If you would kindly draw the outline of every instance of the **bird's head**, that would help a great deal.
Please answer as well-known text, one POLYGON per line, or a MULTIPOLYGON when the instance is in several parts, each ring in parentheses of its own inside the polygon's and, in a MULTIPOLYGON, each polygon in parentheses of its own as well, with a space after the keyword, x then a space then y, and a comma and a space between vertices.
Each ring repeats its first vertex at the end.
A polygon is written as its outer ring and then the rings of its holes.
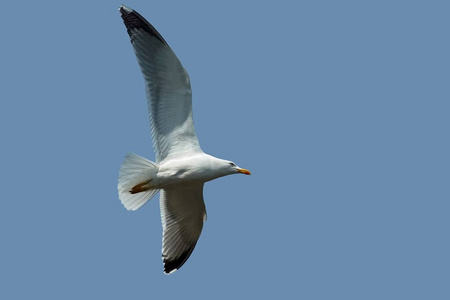
POLYGON ((238 167, 235 163, 230 161, 226 161, 226 166, 229 171, 229 174, 239 173, 247 175, 251 175, 251 172, 245 169, 238 167))
POLYGON ((210 156, 209 156, 211 160, 209 164, 209 168, 211 168, 211 173, 215 175, 213 175, 213 179, 216 178, 229 175, 235 174, 239 174, 239 173, 247 175, 251 175, 250 171, 247 170, 239 167, 233 162, 228 160, 221 159, 210 156))

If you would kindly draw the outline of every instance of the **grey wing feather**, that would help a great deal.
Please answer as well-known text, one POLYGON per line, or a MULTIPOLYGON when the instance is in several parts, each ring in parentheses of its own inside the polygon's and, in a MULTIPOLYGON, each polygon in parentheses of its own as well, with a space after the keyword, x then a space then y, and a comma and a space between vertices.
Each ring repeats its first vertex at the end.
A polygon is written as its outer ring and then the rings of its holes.
POLYGON ((135 11, 122 5, 119 10, 123 19, 140 67, 144 77, 153 139, 153 143, 158 163, 171 155, 178 155, 188 152, 197 152, 201 151, 194 127, 192 111, 192 99, 189 75, 167 43, 151 24, 135 11))
POLYGON ((201 184, 187 185, 161 191, 160 202, 161 214, 163 230, 163 242, 162 253, 165 273, 170 273, 178 269, 184 264, 191 254, 200 236, 206 216, 206 211, 203 196, 203 183, 201 184))

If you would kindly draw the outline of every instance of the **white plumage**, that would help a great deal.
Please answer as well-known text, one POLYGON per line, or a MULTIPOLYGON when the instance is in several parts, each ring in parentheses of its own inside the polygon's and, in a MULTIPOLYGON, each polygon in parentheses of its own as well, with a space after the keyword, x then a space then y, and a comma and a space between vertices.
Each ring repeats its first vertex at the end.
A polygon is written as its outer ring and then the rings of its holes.
POLYGON ((156 155, 156 163, 131 153, 126 156, 120 170, 118 188, 119 198, 127 210, 138 210, 160 190, 160 204, 163 233, 162 253, 165 273, 171 273, 181 267, 190 256, 202 231, 203 223, 206 219, 206 211, 203 199, 203 183, 219 177, 237 173, 250 174, 247 170, 237 167, 233 162, 216 158, 204 153, 201 149, 194 129, 190 82, 188 74, 174 53, 156 29, 138 13, 123 5, 119 9, 128 33, 141 70, 144 77, 154 150, 156 155))

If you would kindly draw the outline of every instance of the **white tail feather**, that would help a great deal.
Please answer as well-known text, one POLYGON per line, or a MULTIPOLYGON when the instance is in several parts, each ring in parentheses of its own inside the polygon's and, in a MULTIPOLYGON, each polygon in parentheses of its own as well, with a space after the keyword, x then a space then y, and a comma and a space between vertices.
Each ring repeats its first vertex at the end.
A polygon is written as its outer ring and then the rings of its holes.
POLYGON ((128 153, 125 157, 119 172, 118 191, 121 202, 127 210, 137 210, 150 200, 159 190, 157 189, 152 189, 134 194, 130 193, 131 189, 135 186, 143 182, 156 178, 158 170, 158 165, 140 156, 133 153, 128 153))

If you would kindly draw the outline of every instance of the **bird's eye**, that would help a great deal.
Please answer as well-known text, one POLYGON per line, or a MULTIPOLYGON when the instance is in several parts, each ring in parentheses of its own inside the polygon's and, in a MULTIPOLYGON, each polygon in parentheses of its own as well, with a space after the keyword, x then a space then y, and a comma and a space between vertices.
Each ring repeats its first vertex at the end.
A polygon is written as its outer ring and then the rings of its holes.
POLYGON ((228 163, 233 167, 237 167, 235 166, 237 165, 232 162, 228 163))

